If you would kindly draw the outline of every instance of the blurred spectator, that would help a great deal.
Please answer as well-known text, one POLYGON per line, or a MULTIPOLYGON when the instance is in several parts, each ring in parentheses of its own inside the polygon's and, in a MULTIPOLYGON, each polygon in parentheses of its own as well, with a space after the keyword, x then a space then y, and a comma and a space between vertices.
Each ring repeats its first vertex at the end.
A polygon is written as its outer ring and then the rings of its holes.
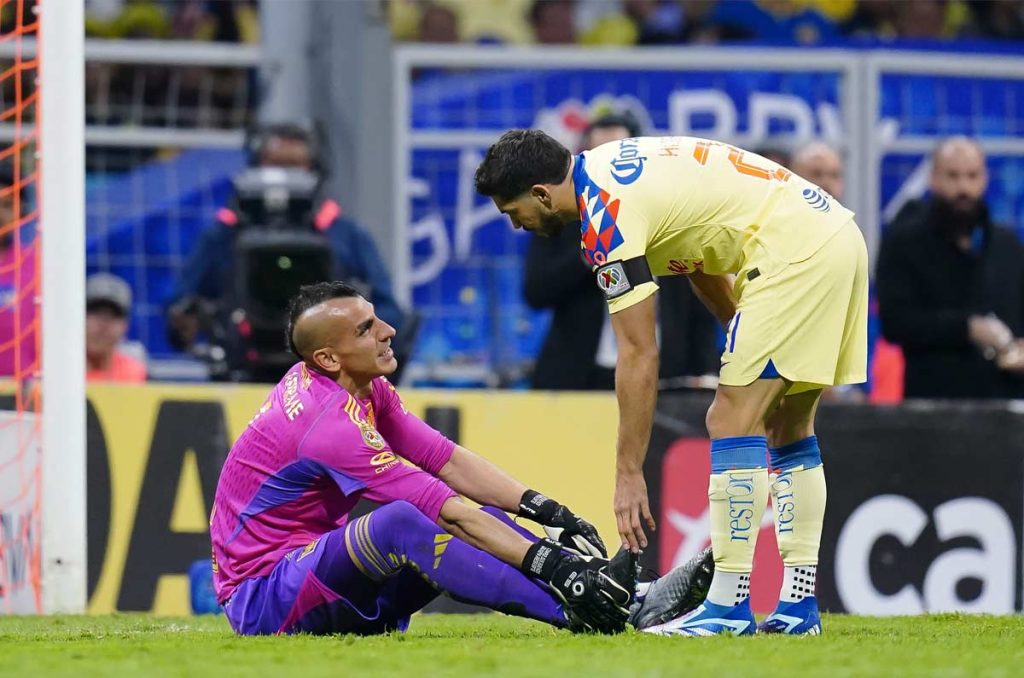
POLYGON ((889 0, 860 0, 856 4, 856 8, 850 19, 843 24, 842 31, 845 35, 862 38, 873 37, 888 39, 896 37, 897 33, 896 27, 898 10, 898 4, 889 0))
POLYGON ((760 40, 776 42, 796 42, 802 44, 815 44, 834 39, 838 34, 838 29, 830 17, 811 7, 807 7, 789 0, 734 0, 717 4, 712 19, 718 22, 726 22, 745 30, 760 40))
MULTIPOLYGON (((90 60, 86 65, 86 116, 89 124, 186 127, 240 128, 246 126, 252 101, 251 73, 242 68, 213 68, 197 66, 154 64, 121 64, 90 60)), ((189 0, 181 2, 106 0, 89 0, 86 5, 86 35, 95 37, 124 39, 172 40, 176 39, 254 44, 259 42, 259 22, 255 0, 189 0)), ((146 159, 150 154, 91 146, 87 150, 87 166, 91 169, 122 171, 146 159)))
POLYGON ((789 166, 791 157, 789 151, 782 145, 778 143, 770 143, 770 139, 766 144, 754 149, 755 153, 765 158, 785 167, 789 166))
POLYGON ((166 39, 171 37, 170 21, 164 7, 160 3, 149 0, 137 0, 133 2, 122 0, 85 0, 85 28, 87 36, 92 37, 130 39, 135 38, 166 39))
POLYGON ((87 36, 105 38, 132 39, 178 39, 229 42, 241 42, 254 44, 259 42, 259 21, 257 3, 253 0, 176 0, 172 2, 153 0, 85 0, 85 27, 87 36))
POLYGON ((465 42, 486 43, 504 43, 519 44, 531 42, 534 35, 529 23, 529 13, 533 4, 532 0, 491 0, 487 2, 480 2, 476 0, 433 0, 433 3, 450 9, 456 15, 460 39, 465 42))
POLYGON ((756 36, 751 30, 729 20, 718 12, 719 0, 683 0, 684 22, 683 41, 700 44, 716 44, 722 42, 749 40, 756 36))
POLYGON ((600 0, 584 0, 577 5, 577 21, 580 28, 579 44, 590 46, 616 46, 625 47, 635 45, 638 39, 639 31, 635 22, 621 11, 618 3, 607 3, 600 0))
POLYGON ((525 43, 532 37, 540 44, 572 44, 614 46, 690 43, 703 44, 754 40, 771 43, 794 43, 811 45, 836 41, 843 36, 874 39, 946 39, 963 36, 1016 40, 1024 39, 1024 2, 1017 0, 779 0, 392 0, 388 5, 394 39, 447 43, 454 24, 461 41, 484 43, 525 43), (430 13, 430 30, 419 31, 420 19, 430 13), (438 6, 448 11, 437 13, 438 6))
POLYGON ((453 43, 458 41, 458 18, 450 8, 439 5, 433 2, 426 2, 422 7, 419 20, 418 31, 418 41, 426 43, 453 43))
POLYGON ((806 145, 795 152, 791 160, 787 165, 794 173, 820 187, 842 203, 844 198, 844 175, 842 161, 838 153, 828 145, 820 141, 816 141, 806 145))
POLYGON ((36 266, 35 250, 38 240, 27 241, 25 228, 20 222, 19 207, 22 214, 26 212, 23 192, 16 191, 13 173, 8 165, 0 165, 0 377, 16 376, 22 378, 30 376, 29 371, 36 359, 36 339, 38 334, 36 297, 39 293, 36 266))
POLYGON ((958 136, 941 142, 933 153, 929 199, 906 205, 884 234, 877 265, 877 285, 883 336, 901 346, 906 360, 905 395, 909 398, 1024 398, 1024 272, 1024 247, 1013 232, 992 223, 984 197, 988 179, 983 152, 975 142, 958 136))
POLYGON ((956 0, 951 1, 935 0, 909 0, 905 2, 896 3, 895 25, 898 37, 908 39, 925 39, 929 40, 954 38, 965 32, 971 32, 972 15, 967 5, 956 0))
POLYGON ((572 44, 576 42, 574 22, 574 0, 535 0, 530 9, 530 22, 537 44, 557 45, 572 44))
POLYGON ((645 45, 681 43, 683 39, 684 12, 681 4, 677 2, 667 2, 660 0, 624 0, 624 8, 627 15, 638 27, 638 33, 637 44, 645 45))
POLYGON ((131 289, 122 278, 107 273, 97 273, 86 278, 86 380, 92 382, 108 381, 117 382, 145 382, 147 375, 145 362, 130 354, 124 345, 132 303, 131 289))
POLYGON ((936 0, 908 0, 897 4, 896 17, 897 34, 902 38, 917 39, 937 39, 943 37, 945 33, 945 14, 943 4, 936 0))
MULTIPOLYGON (((354 220, 344 217, 339 203, 319 194, 324 170, 318 141, 312 132, 299 125, 268 125, 255 134, 250 144, 250 162, 255 170, 273 168, 281 172, 248 172, 236 179, 236 192, 231 205, 218 211, 216 223, 203 233, 184 267, 167 313, 172 343, 186 349, 193 347, 205 322, 232 310, 225 307, 237 303, 231 295, 248 294, 253 286, 261 286, 261 293, 272 305, 281 302, 281 309, 267 309, 274 321, 283 318, 283 304, 294 290, 280 290, 281 285, 264 278, 272 273, 286 283, 306 284, 315 271, 303 267, 303 262, 320 261, 316 251, 327 251, 333 260, 324 264, 333 278, 345 280, 359 287, 375 306, 377 316, 401 332, 394 343, 395 354, 401 354, 402 329, 406 319, 393 296, 391 279, 372 237, 354 220), (241 282, 236 255, 244 234, 256 234, 271 240, 251 252, 259 261, 246 259, 245 265, 260 265, 259 272, 241 282), (298 254, 268 256, 268 247, 276 239, 298 254), (243 178, 255 184, 255 193, 242 200, 238 189, 243 178), (260 181, 280 181, 285 183, 264 188, 260 181), (288 202, 278 206, 279 198, 288 202), (258 213, 250 217, 249 208, 258 213)), ((254 332, 250 324, 231 320, 241 334, 254 332)), ((276 333, 272 339, 275 350, 284 348, 276 333)), ((268 366, 271 373, 279 366, 268 366)), ((268 380, 274 375, 260 375, 268 380)))
MULTIPOLYGON (((583 261, 580 250, 580 233, 577 229, 564 228, 556 236, 549 238, 532 235, 525 262, 524 295, 527 304, 536 309, 552 309, 553 314, 550 327, 538 357, 532 380, 532 388, 547 390, 606 390, 614 388, 614 371, 617 355, 605 297, 596 284, 591 268, 583 261)), ((604 143, 640 135, 641 131, 635 117, 627 115, 607 114, 592 121, 581 139, 581 150, 588 150, 604 143)))
POLYGON ((610 112, 599 115, 589 123, 580 140, 580 150, 590 150, 606 143, 632 137, 640 136, 642 132, 638 122, 633 114, 625 113, 618 113, 610 112))
POLYGON ((257 3, 253 0, 178 0, 170 6, 173 10, 171 20, 173 37, 195 40, 257 44, 260 39, 260 29, 257 3))
POLYGON ((1019 0, 973 0, 970 4, 975 18, 977 31, 981 37, 1009 40, 1024 40, 1024 3, 1019 0))

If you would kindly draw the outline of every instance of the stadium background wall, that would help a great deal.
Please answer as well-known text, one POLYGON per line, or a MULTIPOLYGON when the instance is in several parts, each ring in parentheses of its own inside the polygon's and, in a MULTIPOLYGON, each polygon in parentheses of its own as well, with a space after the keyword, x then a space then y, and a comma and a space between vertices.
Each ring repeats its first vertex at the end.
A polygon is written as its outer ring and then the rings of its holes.
MULTIPOLYGON (((188 583, 185 573, 192 560, 209 556, 208 517, 219 471, 230 444, 266 398, 266 386, 127 386, 97 385, 89 387, 88 436, 89 588, 91 613, 148 609, 160 614, 188 614, 188 583)), ((595 521, 606 541, 616 536, 610 501, 613 489, 614 440, 617 418, 615 400, 607 395, 542 395, 514 392, 403 391, 403 399, 409 409, 426 418, 462 444, 490 458, 518 478, 553 495, 595 521)))
MULTIPOLYGON (((995 405, 909 404, 898 408, 822 407, 818 430, 830 484, 818 592, 825 609, 871 614, 906 614, 954 609, 1006 613, 1022 609, 1022 531, 1024 527, 1024 417, 1018 409, 995 405)), ((219 469, 228 448, 266 396, 265 386, 99 386, 89 388, 89 584, 91 612, 147 610, 162 614, 185 614, 189 610, 186 571, 190 562, 209 555, 207 519, 219 469)), ((616 408, 612 395, 447 391, 404 391, 406 405, 468 447, 490 458, 524 481, 559 498, 595 522, 607 542, 616 543, 611 509, 616 408)), ((664 569, 706 543, 707 446, 703 425, 708 395, 665 394, 660 398, 647 467, 653 510, 659 519, 659 532, 646 556, 648 565, 664 569)), ((755 605, 763 611, 775 594, 780 568, 769 521, 764 523, 759 542, 754 590, 755 605)))

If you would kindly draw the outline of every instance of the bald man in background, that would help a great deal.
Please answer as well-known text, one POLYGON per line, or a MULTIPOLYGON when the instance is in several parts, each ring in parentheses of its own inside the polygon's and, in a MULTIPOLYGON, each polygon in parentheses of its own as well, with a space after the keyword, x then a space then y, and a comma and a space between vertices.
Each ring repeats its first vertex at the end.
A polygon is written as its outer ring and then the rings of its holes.
POLYGON ((883 336, 902 347, 906 359, 905 396, 911 398, 1024 398, 1024 247, 1015 233, 992 222, 985 199, 988 177, 984 153, 976 142, 962 136, 943 140, 933 151, 929 198, 906 205, 885 232, 878 257, 876 281, 883 336))
POLYGON ((793 154, 789 167, 793 172, 823 189, 841 202, 844 200, 844 172, 841 158, 835 150, 824 142, 816 141, 806 145, 793 154))

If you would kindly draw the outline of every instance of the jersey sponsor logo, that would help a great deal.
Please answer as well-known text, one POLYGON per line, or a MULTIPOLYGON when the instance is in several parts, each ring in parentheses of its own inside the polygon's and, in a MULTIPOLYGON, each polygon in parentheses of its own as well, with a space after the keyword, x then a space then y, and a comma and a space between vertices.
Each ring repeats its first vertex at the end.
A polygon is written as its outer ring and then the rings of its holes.
POLYGON ((669 261, 668 265, 668 269, 675 274, 688 274, 697 271, 702 271, 704 266, 703 260, 676 260, 674 259, 669 261))
POLYGON ((831 207, 830 202, 826 194, 818 190, 807 188, 802 191, 802 196, 812 209, 826 213, 830 211, 831 207))
POLYGON ((628 185, 636 181, 643 172, 646 156, 641 156, 637 139, 629 138, 621 141, 619 146, 618 155, 611 162, 612 169, 611 175, 619 184, 628 185))
POLYGON ((597 269, 596 278, 598 286, 605 294, 608 299, 613 299, 624 294, 629 291, 632 287, 621 262, 617 261, 597 269))
POLYGON ((384 451, 375 455, 370 459, 370 463, 374 468, 374 474, 380 474, 398 465, 400 462, 394 454, 390 451, 384 451))

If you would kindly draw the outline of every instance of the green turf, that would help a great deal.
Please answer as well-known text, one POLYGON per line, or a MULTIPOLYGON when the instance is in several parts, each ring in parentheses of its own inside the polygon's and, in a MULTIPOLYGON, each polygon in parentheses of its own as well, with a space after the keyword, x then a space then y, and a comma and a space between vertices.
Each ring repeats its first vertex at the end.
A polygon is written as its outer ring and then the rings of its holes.
POLYGON ((310 636, 242 638, 234 636, 222 618, 159 618, 146 615, 120 615, 102 617, 0 618, 0 676, 151 676, 333 676, 345 678, 379 675, 409 676, 482 675, 492 678, 503 676, 719 676, 748 675, 803 676, 926 675, 931 676, 1024 675, 1024 618, 947 615, 907 618, 825 617, 825 636, 814 638, 768 637, 695 639, 660 638, 631 633, 616 637, 583 637, 555 631, 538 623, 496 615, 415 617, 410 633, 368 638, 310 636))

